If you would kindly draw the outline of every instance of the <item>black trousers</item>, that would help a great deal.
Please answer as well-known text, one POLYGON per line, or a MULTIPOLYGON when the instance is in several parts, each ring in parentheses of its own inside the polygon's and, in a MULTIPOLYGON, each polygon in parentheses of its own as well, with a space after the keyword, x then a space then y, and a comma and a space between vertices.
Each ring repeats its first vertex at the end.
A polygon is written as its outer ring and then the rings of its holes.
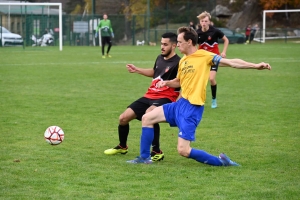
POLYGON ((108 44, 108 48, 106 52, 108 54, 112 45, 111 38, 110 36, 102 36, 101 40, 102 42, 102 55, 104 55, 104 53, 105 45, 108 44))

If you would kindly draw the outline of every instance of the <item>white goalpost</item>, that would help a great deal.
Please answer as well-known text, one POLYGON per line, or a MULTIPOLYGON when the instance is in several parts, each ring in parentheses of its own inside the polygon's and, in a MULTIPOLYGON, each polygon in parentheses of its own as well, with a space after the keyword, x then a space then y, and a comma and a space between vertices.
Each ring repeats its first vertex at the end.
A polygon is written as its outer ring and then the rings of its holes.
POLYGON ((265 43, 266 35, 265 37, 266 33, 266 14, 269 13, 280 13, 295 12, 300 12, 300 9, 293 9, 291 10, 264 10, 263 13, 263 25, 262 36, 262 40, 259 42, 265 43))
POLYGON ((58 6, 59 14, 59 50, 62 51, 63 42, 61 41, 63 40, 62 33, 62 3, 23 3, 11 2, 8 2, 4 3, 0 3, 0 7, 1 5, 10 6, 58 6))

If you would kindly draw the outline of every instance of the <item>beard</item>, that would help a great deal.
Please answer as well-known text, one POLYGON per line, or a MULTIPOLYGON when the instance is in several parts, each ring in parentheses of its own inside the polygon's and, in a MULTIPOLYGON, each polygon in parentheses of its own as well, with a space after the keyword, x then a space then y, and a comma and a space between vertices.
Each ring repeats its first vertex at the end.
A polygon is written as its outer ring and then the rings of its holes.
POLYGON ((166 51, 160 55, 164 56, 162 57, 167 57, 171 54, 171 50, 167 50, 169 51, 166 51))

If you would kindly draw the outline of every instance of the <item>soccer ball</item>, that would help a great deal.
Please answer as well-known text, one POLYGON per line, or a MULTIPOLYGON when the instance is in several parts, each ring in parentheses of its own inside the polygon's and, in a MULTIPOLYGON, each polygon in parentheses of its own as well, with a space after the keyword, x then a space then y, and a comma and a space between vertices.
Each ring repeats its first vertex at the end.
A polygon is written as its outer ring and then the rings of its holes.
POLYGON ((44 139, 45 137, 46 142, 52 145, 57 145, 61 143, 64 139, 64 133, 62 129, 60 127, 56 126, 51 126, 47 128, 44 134, 44 139))

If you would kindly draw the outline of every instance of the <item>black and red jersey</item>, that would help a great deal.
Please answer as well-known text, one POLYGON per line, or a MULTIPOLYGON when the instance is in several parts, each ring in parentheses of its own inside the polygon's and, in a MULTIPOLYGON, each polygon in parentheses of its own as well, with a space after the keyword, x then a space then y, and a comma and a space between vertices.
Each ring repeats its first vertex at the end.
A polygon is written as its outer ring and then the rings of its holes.
POLYGON ((151 99, 154 99, 167 98, 174 102, 177 98, 179 95, 180 88, 171 88, 166 86, 161 88, 157 88, 156 86, 157 82, 161 81, 176 79, 180 58, 177 54, 171 58, 167 60, 166 61, 162 55, 158 56, 155 63, 153 68, 154 72, 153 79, 149 88, 144 97, 151 99))
POLYGON ((251 29, 252 28, 248 27, 245 29, 245 35, 248 36, 250 35, 251 29))
POLYGON ((213 27, 214 26, 209 26, 209 29, 205 32, 202 31, 201 27, 197 30, 198 38, 198 45, 199 43, 198 49, 203 49, 207 51, 212 52, 216 54, 220 54, 218 46, 218 39, 220 39, 224 37, 224 33, 218 29, 213 27))

